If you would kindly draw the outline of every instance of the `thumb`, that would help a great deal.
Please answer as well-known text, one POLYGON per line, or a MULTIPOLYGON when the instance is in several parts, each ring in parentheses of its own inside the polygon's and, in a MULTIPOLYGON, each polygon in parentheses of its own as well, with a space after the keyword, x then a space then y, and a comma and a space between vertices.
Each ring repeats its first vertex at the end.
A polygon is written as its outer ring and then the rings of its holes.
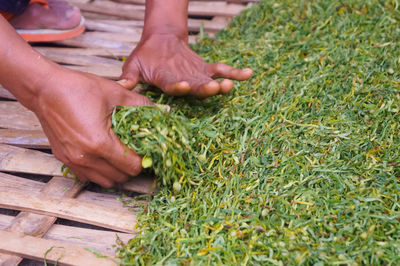
POLYGON ((131 90, 136 86, 139 81, 139 71, 136 66, 132 68, 123 69, 123 73, 120 77, 120 79, 116 82, 118 83, 123 87, 126 89, 131 90))
POLYGON ((126 95, 124 96, 122 101, 122 105, 127 106, 136 106, 149 105, 153 105, 155 104, 146 97, 140 94, 134 92, 126 91, 126 95))

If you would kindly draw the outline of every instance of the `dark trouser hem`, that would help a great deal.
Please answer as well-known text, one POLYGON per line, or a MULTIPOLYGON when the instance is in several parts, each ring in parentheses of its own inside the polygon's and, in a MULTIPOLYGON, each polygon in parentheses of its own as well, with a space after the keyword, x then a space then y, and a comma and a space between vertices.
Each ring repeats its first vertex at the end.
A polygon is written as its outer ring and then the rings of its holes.
POLYGON ((0 0, 0 10, 1 10, 8 13, 15 14, 19 14, 23 13, 29 4, 29 1, 31 0, 0 0))

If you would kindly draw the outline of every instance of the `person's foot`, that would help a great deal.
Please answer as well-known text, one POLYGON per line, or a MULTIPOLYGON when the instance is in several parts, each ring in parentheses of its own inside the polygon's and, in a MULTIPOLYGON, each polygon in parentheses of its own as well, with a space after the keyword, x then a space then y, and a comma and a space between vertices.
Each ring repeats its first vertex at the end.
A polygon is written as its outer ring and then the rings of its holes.
POLYGON ((76 27, 80 24, 82 17, 80 11, 76 6, 72 6, 63 0, 48 0, 48 7, 42 4, 38 3, 34 3, 29 5, 26 10, 22 14, 13 16, 9 21, 14 28, 18 29, 29 30, 46 29, 65 30, 72 29, 76 27))

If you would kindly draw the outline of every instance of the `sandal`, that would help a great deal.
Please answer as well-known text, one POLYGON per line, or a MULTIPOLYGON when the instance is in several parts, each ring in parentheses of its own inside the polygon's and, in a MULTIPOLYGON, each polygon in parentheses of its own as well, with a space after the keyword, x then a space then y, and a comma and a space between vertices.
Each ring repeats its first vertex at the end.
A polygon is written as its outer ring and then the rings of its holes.
MULTIPOLYGON (((81 19, 79 24, 73 28, 67 29, 53 29, 49 28, 37 29, 15 29, 20 35, 23 39, 29 42, 46 42, 59 41, 69 39, 77 36, 83 33, 85 29, 84 23, 85 21, 82 15, 81 19)), ((29 5, 33 4, 38 3, 44 6, 44 8, 49 9, 50 7, 46 0, 30 0, 29 5)), ((8 13, 2 11, 1 14, 8 20, 12 19, 15 15, 8 13)))

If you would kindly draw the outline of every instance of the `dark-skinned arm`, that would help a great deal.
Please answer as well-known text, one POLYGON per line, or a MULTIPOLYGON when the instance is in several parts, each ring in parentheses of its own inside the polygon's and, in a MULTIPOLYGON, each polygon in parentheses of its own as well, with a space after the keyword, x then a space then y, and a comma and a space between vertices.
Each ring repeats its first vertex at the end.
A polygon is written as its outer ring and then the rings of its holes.
POLYGON ((121 83, 125 87, 129 89, 133 88, 138 82, 145 82, 156 86, 160 88, 166 93, 170 95, 184 95, 189 94, 199 98, 203 98, 219 94, 225 94, 230 92, 233 88, 233 84, 232 80, 247 80, 252 74, 252 69, 237 69, 222 63, 207 63, 199 56, 188 47, 188 30, 187 26, 188 8, 188 0, 146 0, 145 24, 140 42, 131 54, 123 67, 123 73, 121 77, 121 83), (223 78, 223 81, 216 81, 215 78, 223 78))
POLYGON ((152 103, 143 96, 128 91, 116 83, 90 74, 69 70, 50 61, 32 49, 15 31, 4 18, 0 16, 0 67, 0 83, 8 90, 26 107, 34 112, 39 119, 45 133, 49 139, 54 155, 63 162, 83 181, 89 180, 106 187, 110 187, 117 183, 123 182, 136 175, 141 171, 141 158, 131 150, 121 143, 111 129, 111 116, 113 109, 116 105, 147 105, 152 103))

